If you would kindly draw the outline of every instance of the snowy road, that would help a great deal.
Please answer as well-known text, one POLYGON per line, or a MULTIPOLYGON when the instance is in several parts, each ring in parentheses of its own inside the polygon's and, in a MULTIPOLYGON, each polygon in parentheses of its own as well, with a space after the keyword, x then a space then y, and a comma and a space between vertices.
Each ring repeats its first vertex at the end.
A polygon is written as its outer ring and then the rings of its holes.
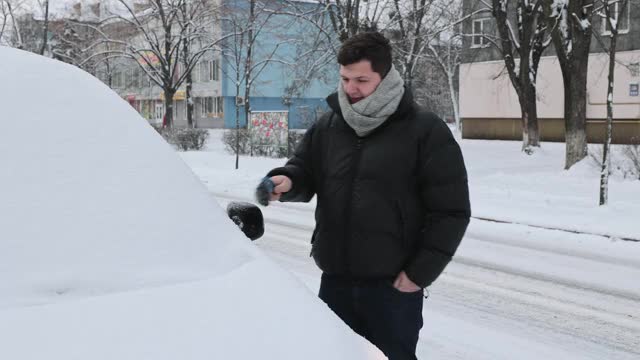
MULTIPOLYGON (((613 244, 606 238, 539 229, 526 226, 494 223, 473 220, 456 257, 430 291, 423 314, 425 322, 418 348, 419 359, 640 359, 640 260, 637 247, 621 242, 613 244)), ((313 206, 308 204, 275 204, 263 210, 266 218, 266 234, 255 243, 286 269, 292 272, 313 291, 317 292, 320 273, 309 255, 309 241, 313 227, 313 206)), ((213 194, 224 207, 231 200, 243 200, 228 194, 213 194)))

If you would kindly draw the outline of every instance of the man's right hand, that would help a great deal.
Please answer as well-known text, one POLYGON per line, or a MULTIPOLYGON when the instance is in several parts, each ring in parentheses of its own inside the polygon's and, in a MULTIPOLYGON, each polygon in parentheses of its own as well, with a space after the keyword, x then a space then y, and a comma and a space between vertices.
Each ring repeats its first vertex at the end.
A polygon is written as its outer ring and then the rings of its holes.
POLYGON ((270 201, 278 201, 282 194, 286 193, 292 189, 292 182, 290 178, 286 176, 282 175, 277 175, 270 178, 273 183, 274 183, 275 187, 273 192, 270 196, 270 201))

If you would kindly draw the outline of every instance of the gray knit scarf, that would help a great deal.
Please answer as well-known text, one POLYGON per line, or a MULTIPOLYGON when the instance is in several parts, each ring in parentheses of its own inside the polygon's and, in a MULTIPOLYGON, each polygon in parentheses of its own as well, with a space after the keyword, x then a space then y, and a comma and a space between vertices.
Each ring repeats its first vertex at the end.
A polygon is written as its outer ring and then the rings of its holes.
POLYGON ((404 93, 404 82, 399 72, 392 66, 389 72, 381 82, 372 94, 354 104, 350 104, 348 97, 343 88, 342 83, 338 87, 339 102, 343 117, 349 126, 354 129, 358 136, 365 136, 384 123, 397 109, 404 93))

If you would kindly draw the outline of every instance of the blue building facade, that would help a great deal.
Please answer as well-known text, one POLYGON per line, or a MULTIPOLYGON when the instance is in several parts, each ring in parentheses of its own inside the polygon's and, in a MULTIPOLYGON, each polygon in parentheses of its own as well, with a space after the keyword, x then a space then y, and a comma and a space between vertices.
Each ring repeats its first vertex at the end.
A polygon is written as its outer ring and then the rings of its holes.
MULTIPOLYGON (((289 106, 284 104, 282 98, 274 97, 260 96, 250 98, 251 111, 262 112, 272 112, 288 111, 289 129, 306 129, 313 121, 318 116, 329 109, 324 97, 310 98, 294 98, 289 106)), ((224 96, 224 128, 236 128, 235 96, 224 96)), ((246 127, 245 114, 244 107, 239 107, 238 116, 241 128, 246 127)))
MULTIPOLYGON (((310 56, 299 56, 310 51, 319 51, 322 45, 318 46, 317 39, 318 30, 302 19, 281 13, 293 11, 291 3, 286 3, 279 0, 272 0, 261 4, 257 10, 256 32, 258 32, 253 50, 252 65, 256 65, 250 77, 252 84, 249 96, 250 112, 288 112, 289 129, 303 129, 308 127, 318 115, 328 109, 325 98, 336 89, 338 82, 338 67, 334 55, 328 55, 327 51, 310 56), (322 66, 318 67, 314 62, 318 56, 326 56, 322 66)), ((236 89, 237 73, 245 74, 246 48, 242 48, 241 62, 235 53, 223 53, 221 60, 221 94, 224 104, 224 128, 236 128, 236 102, 242 105, 237 108, 240 127, 247 127, 243 102, 245 98, 244 89, 244 78, 240 82, 240 88, 236 89)), ((243 18, 247 19, 249 0, 227 0, 226 4, 232 9, 237 23, 243 25, 243 18)), ((294 5, 299 9, 310 10, 318 4, 300 2, 294 5)), ((224 31, 231 32, 233 24, 222 24, 224 31)), ((329 33, 329 21, 326 29, 329 33)))

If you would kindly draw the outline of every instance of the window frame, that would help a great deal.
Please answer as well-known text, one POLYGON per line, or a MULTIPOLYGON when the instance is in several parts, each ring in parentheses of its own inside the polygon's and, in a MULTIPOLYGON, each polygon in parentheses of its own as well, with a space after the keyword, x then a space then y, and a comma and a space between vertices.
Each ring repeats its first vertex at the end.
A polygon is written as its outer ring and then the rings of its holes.
POLYGON ((484 18, 472 19, 471 46, 471 48, 485 48, 490 46, 490 45, 484 36, 486 35, 485 29, 486 27, 485 23, 489 22, 492 18, 486 17, 484 18), (475 33, 475 24, 480 22, 480 33, 475 33), (476 44, 475 41, 476 37, 480 39, 480 44, 476 44))
MULTIPOLYGON (((630 5, 631 1, 627 0, 626 4, 627 8, 625 12, 626 20, 626 29, 620 29, 620 23, 618 23, 618 34, 625 34, 629 33, 630 29, 630 13, 631 9, 630 5)), ((602 16, 602 20, 601 35, 611 35, 611 31, 606 29, 608 25, 607 20, 606 16, 602 16)), ((615 2, 609 6, 615 6, 615 17, 617 21, 619 13, 619 8, 620 2, 615 2)), ((602 9, 603 13, 604 13, 604 8, 602 9)))
POLYGON ((219 96, 216 96, 214 101, 215 103, 215 114, 224 114, 224 101, 223 97, 219 96))
POLYGON ((207 114, 206 115, 206 110, 205 97, 199 97, 197 102, 198 102, 200 109, 200 116, 201 118, 205 118, 207 114))

